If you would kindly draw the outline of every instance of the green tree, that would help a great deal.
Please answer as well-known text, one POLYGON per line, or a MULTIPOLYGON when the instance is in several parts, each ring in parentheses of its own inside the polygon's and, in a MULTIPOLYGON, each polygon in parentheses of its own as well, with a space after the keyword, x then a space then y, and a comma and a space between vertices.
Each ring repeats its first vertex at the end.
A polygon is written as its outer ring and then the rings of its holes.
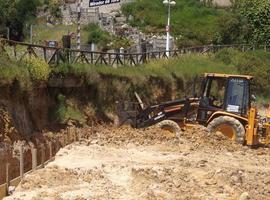
POLYGON ((105 51, 109 49, 110 49, 110 44, 112 41, 112 36, 107 32, 102 30, 98 25, 94 24, 89 24, 89 25, 85 27, 85 29, 88 33, 88 42, 89 44, 94 43, 98 45, 101 49, 105 51))
POLYGON ((36 12, 36 9, 39 4, 39 0, 0 0, 0 24, 3 26, 9 27, 10 29, 10 35, 12 39, 17 40, 22 40, 23 38, 23 31, 25 26, 27 22, 31 21, 35 16, 36 12))
POLYGON ((257 44, 270 44, 270 1, 268 0, 235 0, 234 5, 234 11, 238 13, 239 13, 242 18, 242 24, 244 31, 245 29, 250 38, 252 43, 257 44))
POLYGON ((52 16, 54 16, 56 18, 61 18, 61 16, 62 16, 60 7, 62 3, 62 0, 49 0, 48 3, 49 10, 52 16))
POLYGON ((214 43, 221 44, 226 44, 241 43, 242 41, 242 36, 241 21, 239 16, 230 14, 231 15, 225 15, 219 18, 218 22, 219 30, 216 35, 215 40, 214 38, 214 43))

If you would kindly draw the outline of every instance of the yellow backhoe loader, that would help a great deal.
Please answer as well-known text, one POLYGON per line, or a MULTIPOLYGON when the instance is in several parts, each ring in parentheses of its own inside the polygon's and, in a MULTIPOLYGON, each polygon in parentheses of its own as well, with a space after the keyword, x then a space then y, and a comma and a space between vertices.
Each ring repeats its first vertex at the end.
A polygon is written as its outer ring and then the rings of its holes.
POLYGON ((270 110, 269 108, 267 116, 259 116, 256 108, 252 102, 255 97, 251 93, 250 85, 253 78, 252 76, 242 75, 223 74, 213 73, 206 73, 204 77, 202 90, 199 97, 195 97, 171 101, 146 107, 137 93, 136 94, 137 102, 118 102, 117 107, 120 124, 128 123, 135 128, 145 128, 153 125, 157 125, 162 128, 171 130, 176 134, 180 136, 181 132, 197 124, 207 127, 210 132, 214 132, 219 131, 225 135, 230 139, 239 143, 253 146, 263 144, 269 144, 270 140, 270 110))

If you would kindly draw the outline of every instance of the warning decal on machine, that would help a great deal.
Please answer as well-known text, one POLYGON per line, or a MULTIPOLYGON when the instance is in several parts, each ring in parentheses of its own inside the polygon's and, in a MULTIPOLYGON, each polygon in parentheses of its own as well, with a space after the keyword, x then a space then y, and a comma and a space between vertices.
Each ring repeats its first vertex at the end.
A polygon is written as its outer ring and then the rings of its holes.
POLYGON ((228 105, 227 110, 229 112, 239 112, 239 106, 235 105, 228 105))

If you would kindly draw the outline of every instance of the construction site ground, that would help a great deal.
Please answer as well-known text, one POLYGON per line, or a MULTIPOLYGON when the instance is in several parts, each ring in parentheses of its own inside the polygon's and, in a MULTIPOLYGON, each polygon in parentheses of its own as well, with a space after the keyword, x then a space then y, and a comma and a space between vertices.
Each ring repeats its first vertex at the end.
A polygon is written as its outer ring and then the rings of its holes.
POLYGON ((179 139, 168 132, 154 127, 142 130, 137 130, 126 127, 119 128, 99 126, 95 128, 88 127, 77 129, 87 138, 61 149, 56 156, 54 161, 50 163, 43 169, 38 170, 26 176, 12 195, 5 200, 34 199, 64 199, 71 200, 94 199, 121 199, 125 200, 134 199, 187 199, 194 200, 199 199, 208 200, 212 199, 241 200, 252 199, 265 200, 270 199, 270 152, 268 147, 252 149, 232 142, 219 133, 211 134, 201 127, 194 128, 183 133, 179 139))

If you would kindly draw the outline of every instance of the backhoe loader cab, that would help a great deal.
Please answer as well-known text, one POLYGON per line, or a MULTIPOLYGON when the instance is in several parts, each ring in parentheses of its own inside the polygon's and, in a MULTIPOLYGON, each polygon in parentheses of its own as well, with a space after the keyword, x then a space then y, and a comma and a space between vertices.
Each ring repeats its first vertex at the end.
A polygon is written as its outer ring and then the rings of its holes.
POLYGON ((205 78, 202 92, 199 104, 197 119, 199 123, 207 125, 208 122, 215 112, 222 113, 220 111, 230 113, 244 117, 247 117, 250 106, 250 80, 253 78, 250 76, 230 75, 224 74, 205 74, 205 78))
POLYGON ((251 76, 236 75, 222 74, 210 74, 206 73, 202 93, 199 101, 199 105, 197 113, 197 122, 207 127, 211 132, 219 131, 221 132, 232 140, 234 140, 240 143, 244 143, 246 140, 245 128, 248 123, 248 119, 249 113, 251 107, 250 98, 250 82, 252 78, 251 76))

